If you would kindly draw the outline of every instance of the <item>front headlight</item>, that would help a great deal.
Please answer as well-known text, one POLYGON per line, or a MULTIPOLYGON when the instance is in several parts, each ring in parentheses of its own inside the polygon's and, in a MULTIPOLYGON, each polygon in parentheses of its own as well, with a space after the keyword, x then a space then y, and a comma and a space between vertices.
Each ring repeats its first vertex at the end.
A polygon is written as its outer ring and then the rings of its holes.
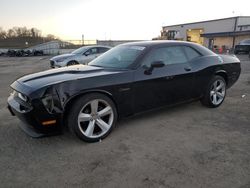
POLYGON ((11 95, 15 96, 13 97, 18 97, 20 99, 25 102, 28 102, 28 97, 25 95, 21 93, 14 90, 11 92, 11 95))
POLYGON ((67 59, 65 58, 59 58, 61 59, 57 59, 56 62, 62 62, 67 59))
POLYGON ((22 100, 25 102, 29 101, 28 100, 27 96, 24 95, 24 94, 17 92, 17 96, 22 100))
POLYGON ((10 95, 15 96, 17 92, 14 90, 10 93, 10 95))

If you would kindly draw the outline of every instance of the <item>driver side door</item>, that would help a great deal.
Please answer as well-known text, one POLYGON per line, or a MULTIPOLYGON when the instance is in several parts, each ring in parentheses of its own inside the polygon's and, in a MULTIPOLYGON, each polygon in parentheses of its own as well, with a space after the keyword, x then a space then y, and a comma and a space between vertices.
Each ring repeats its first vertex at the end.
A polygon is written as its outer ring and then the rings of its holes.
POLYGON ((87 50, 87 51, 82 54, 80 62, 82 63, 80 64, 87 64, 98 56, 98 51, 97 47, 94 47, 87 50))
POLYGON ((174 104, 179 102, 184 101, 190 98, 192 94, 194 75, 188 61, 188 59, 181 46, 167 46, 151 50, 143 59, 140 67, 136 70, 134 80, 134 105, 135 113, 166 105, 174 104), (165 66, 160 68, 154 68, 151 72, 151 74, 146 74, 145 70, 148 70, 152 63, 158 61, 162 61, 165 66))

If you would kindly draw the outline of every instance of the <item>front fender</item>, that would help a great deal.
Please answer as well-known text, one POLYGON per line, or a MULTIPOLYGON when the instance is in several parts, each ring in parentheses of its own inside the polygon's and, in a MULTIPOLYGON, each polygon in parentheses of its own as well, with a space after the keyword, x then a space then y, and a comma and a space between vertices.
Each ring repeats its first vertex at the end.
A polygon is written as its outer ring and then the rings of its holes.
POLYGON ((77 98, 84 95, 91 93, 101 93, 106 95, 110 97, 113 101, 114 102, 115 102, 111 93, 107 91, 99 89, 92 89, 94 90, 89 90, 81 91, 71 96, 66 99, 63 105, 64 110, 65 109, 67 105, 77 98))

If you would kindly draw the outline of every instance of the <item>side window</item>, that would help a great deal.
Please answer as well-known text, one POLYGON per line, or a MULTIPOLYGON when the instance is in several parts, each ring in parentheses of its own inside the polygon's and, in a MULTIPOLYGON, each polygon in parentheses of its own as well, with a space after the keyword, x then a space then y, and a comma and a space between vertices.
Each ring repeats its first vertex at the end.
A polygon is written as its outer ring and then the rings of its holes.
POLYGON ((109 50, 109 48, 101 47, 97 48, 99 49, 99 53, 103 53, 109 50))
POLYGON ((152 50, 146 57, 143 62, 143 65, 145 65, 148 67, 150 66, 152 62, 157 61, 164 61, 162 62, 166 65, 173 64, 186 63, 188 60, 181 46, 174 46, 172 47, 164 47, 152 50))
POLYGON ((188 60, 191 60, 200 56, 201 56, 198 52, 193 49, 189 47, 185 47, 187 46, 183 47, 187 56, 188 60))
POLYGON ((98 53, 97 48, 91 48, 90 51, 91 53, 89 54, 97 54, 98 53))
POLYGON ((92 48, 88 50, 83 54, 87 55, 85 54, 89 55, 96 54, 98 53, 97 48, 92 48))
POLYGON ((175 47, 168 47, 166 52, 168 55, 168 60, 167 64, 173 64, 186 63, 188 60, 183 50, 182 51, 182 47, 178 46, 173 46, 175 47))

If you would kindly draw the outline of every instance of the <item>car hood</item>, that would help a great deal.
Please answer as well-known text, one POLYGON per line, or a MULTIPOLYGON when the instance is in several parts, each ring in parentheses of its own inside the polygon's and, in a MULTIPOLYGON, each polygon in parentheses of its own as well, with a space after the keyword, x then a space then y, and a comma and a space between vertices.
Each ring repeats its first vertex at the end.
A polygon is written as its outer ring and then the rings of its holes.
POLYGON ((51 60, 55 61, 59 59, 64 59, 75 56, 75 54, 61 54, 63 55, 59 55, 54 57, 49 60, 51 60))
POLYGON ((11 85, 12 88, 23 93, 28 95, 35 91, 45 87, 48 86, 64 82, 82 79, 85 78, 97 77, 112 74, 116 74, 120 72, 119 70, 115 71, 116 70, 104 69, 104 68, 85 65, 75 65, 77 66, 72 66, 68 67, 49 70, 41 72, 28 75, 20 78, 11 85))

